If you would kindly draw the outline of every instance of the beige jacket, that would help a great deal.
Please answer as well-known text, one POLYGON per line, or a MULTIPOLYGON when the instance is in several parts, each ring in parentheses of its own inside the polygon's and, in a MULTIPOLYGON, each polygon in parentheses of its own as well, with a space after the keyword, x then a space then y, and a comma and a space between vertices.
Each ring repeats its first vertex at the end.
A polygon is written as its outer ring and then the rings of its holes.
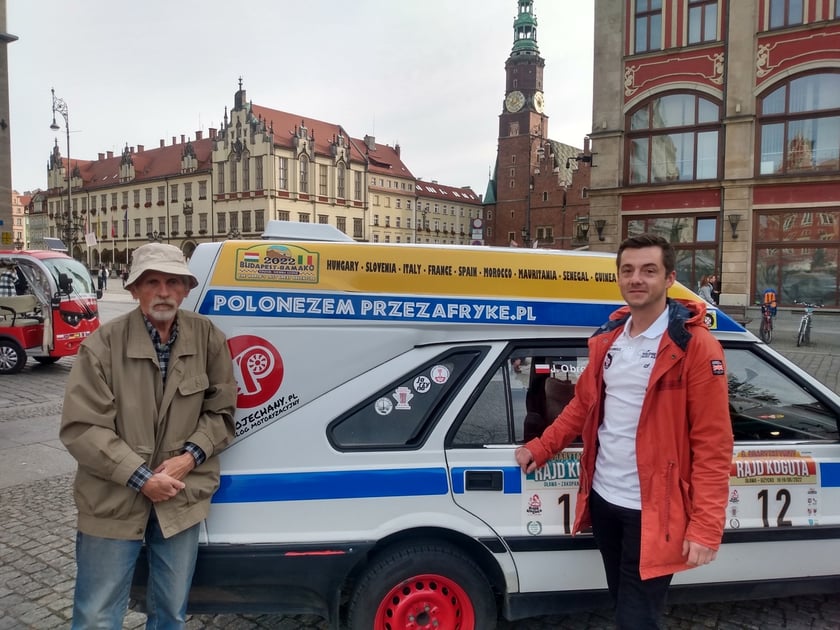
POLYGON ((231 359, 224 335, 206 317, 182 310, 178 311, 178 336, 171 350, 166 383, 162 382, 156 353, 138 308, 102 326, 82 344, 67 383, 59 437, 78 464, 74 490, 80 532, 96 536, 121 539, 141 539, 153 504, 144 496, 125 484, 143 462, 153 470, 166 459, 181 453, 186 441, 200 446, 208 458, 185 477, 186 488, 170 499, 154 505, 164 537, 170 537, 207 517, 211 498, 219 484, 218 453, 233 439, 236 390, 231 359))

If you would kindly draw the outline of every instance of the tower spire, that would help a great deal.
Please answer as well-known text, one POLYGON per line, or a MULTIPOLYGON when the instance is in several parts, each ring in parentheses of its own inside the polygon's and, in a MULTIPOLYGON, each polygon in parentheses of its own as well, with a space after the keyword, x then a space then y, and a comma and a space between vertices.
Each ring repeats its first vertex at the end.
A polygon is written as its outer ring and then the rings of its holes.
POLYGON ((537 43, 537 19, 533 8, 534 0, 518 0, 518 14, 514 21, 514 41, 511 53, 511 56, 526 55, 534 55, 539 56, 539 51, 537 43))

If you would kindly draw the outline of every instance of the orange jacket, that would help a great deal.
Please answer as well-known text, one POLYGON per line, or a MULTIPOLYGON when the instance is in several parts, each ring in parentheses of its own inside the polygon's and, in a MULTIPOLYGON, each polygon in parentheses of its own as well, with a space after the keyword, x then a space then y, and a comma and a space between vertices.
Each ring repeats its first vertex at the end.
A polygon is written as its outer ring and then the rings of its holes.
MULTIPOLYGON (((733 441, 728 402, 728 389, 723 350, 703 322, 706 310, 704 303, 668 299, 669 324, 660 344, 642 408, 637 434, 636 449, 641 495, 642 530, 640 572, 643 580, 690 568, 682 554, 682 544, 686 539, 717 550, 722 538, 728 494, 733 441)), ((590 528, 589 497, 595 468, 598 430, 603 414, 603 366, 606 353, 623 329, 630 310, 623 306, 589 340, 589 362, 577 384, 574 398, 541 436, 526 444, 538 465, 542 465, 553 455, 564 449, 579 435, 584 439, 574 533, 590 528)))

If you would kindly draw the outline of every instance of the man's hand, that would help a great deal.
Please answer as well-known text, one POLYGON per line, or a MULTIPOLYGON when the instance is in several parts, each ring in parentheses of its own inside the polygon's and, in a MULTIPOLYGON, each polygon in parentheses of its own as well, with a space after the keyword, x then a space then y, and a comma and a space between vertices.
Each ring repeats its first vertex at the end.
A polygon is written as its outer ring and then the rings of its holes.
POLYGON ((195 467, 195 458, 188 452, 168 459, 161 463, 154 471, 156 473, 164 473, 173 478, 182 481, 195 467))
POLYGON ((534 471, 537 467, 537 466, 532 453, 525 447, 523 446, 516 449, 515 454, 516 463, 522 468, 520 469, 526 474, 534 471))
POLYGON ((183 482, 163 472, 157 472, 145 482, 140 491, 140 492, 154 503, 165 501, 175 496, 181 490, 186 486, 183 482))
POLYGON ((683 556, 687 556, 686 562, 690 565, 697 566, 705 565, 715 560, 717 552, 712 549, 692 541, 684 540, 682 551, 683 556))

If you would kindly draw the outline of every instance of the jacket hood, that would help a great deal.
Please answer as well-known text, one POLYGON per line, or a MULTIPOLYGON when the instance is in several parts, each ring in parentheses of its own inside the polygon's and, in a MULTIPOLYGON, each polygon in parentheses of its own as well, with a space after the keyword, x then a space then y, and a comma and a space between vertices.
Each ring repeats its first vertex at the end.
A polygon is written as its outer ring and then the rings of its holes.
MULTIPOLYGON (((667 298, 668 318, 668 334, 677 345, 684 350, 691 336, 688 328, 692 326, 706 326, 705 320, 706 312, 706 303, 683 299, 667 298)), ((611 331, 624 324, 630 316, 630 310, 629 306, 623 306, 612 313, 609 320, 594 333, 593 337, 603 333, 611 331)))

